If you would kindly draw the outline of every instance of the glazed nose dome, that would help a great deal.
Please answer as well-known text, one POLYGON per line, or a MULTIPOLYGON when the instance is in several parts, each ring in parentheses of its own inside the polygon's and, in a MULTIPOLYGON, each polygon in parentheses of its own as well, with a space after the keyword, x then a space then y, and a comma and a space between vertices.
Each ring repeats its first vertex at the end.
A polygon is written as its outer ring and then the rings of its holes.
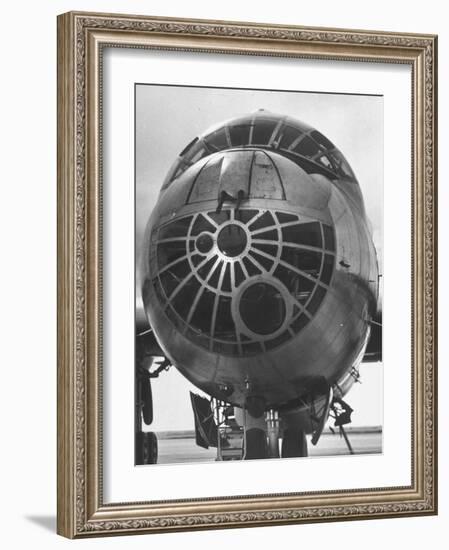
POLYGON ((235 357, 253 355, 274 349, 294 338, 312 319, 320 306, 330 285, 335 263, 335 238, 333 226, 282 208, 288 208, 288 204, 280 201, 277 209, 249 207, 226 207, 221 211, 202 209, 167 222, 157 229, 155 234, 156 258, 153 285, 159 301, 173 325, 194 343, 210 351, 235 357))

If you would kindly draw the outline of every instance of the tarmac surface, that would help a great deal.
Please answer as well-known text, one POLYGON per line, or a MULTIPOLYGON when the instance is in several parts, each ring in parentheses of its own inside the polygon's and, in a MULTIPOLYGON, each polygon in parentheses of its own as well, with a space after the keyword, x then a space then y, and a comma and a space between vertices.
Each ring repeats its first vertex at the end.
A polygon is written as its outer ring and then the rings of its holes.
MULTIPOLYGON (((217 452, 215 448, 205 449, 196 445, 193 432, 164 432, 158 434, 158 464, 212 462, 216 460, 217 452)), ((378 454, 382 452, 382 428, 354 428, 347 430, 348 438, 355 454, 378 454)), ((322 435, 317 445, 313 446, 308 437, 308 452, 310 457, 350 455, 350 452, 343 437, 337 432, 333 434, 326 430, 322 435)))

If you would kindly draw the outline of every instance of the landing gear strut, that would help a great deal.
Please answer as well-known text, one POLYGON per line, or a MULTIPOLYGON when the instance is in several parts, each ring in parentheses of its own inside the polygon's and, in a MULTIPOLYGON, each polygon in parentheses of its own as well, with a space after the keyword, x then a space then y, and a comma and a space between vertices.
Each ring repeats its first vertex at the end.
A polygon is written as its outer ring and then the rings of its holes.
POLYGON ((149 426, 153 423, 153 403, 151 383, 151 379, 158 377, 163 370, 168 370, 170 362, 162 353, 150 329, 136 336, 136 376, 135 399, 135 465, 152 464, 157 463, 158 455, 158 442, 156 434, 150 431, 144 431, 144 425, 149 426), (151 369, 155 364, 157 367, 153 372, 151 369), (156 358, 162 358, 162 360, 155 361, 156 358))

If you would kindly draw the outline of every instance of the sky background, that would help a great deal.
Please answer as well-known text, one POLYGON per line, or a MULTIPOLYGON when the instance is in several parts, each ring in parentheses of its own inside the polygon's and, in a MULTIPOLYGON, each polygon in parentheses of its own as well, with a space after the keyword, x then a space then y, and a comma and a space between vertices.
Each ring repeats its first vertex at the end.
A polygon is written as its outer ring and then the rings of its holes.
MULTIPOLYGON (((219 122, 262 109, 296 118, 317 129, 335 144, 346 157, 357 177, 364 197, 367 214, 373 228, 373 237, 378 253, 380 268, 382 264, 383 184, 383 97, 315 93, 225 89, 140 84, 136 86, 136 260, 138 265, 145 226, 157 199, 161 185, 170 167, 184 147, 194 138, 219 122)), ((154 414, 155 419, 151 427, 153 431, 193 428, 193 415, 190 404, 189 389, 201 393, 181 376, 177 369, 171 369, 153 381, 154 414)), ((367 426, 382 425, 383 410, 382 393, 382 366, 378 364, 367 364, 361 366, 362 384, 355 384, 346 399, 354 409, 353 426, 367 426)), ((139 269, 136 265, 136 307, 138 316, 142 311, 140 292, 139 269)))

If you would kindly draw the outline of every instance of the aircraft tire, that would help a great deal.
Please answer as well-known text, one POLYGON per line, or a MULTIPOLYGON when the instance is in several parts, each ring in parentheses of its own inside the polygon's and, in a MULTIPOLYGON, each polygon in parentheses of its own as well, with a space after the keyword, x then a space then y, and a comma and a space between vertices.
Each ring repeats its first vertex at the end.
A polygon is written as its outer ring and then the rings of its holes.
POLYGON ((148 378, 142 378, 140 383, 141 383, 142 408, 142 413, 143 419, 146 425, 151 425, 153 421, 153 402, 152 395, 151 380, 148 378))
POLYGON ((267 440, 266 436, 265 431, 259 428, 249 428, 246 433, 246 445, 245 460, 254 459, 258 459, 267 458, 267 440))
POLYGON ((301 457, 307 457, 308 455, 306 435, 303 430, 293 429, 285 429, 283 436, 281 454, 282 458, 301 457))

